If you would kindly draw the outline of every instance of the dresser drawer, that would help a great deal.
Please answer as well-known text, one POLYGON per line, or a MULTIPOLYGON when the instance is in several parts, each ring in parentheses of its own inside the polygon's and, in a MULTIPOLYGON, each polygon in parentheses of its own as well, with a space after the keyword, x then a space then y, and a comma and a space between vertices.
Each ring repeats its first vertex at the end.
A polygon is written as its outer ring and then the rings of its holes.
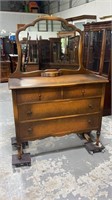
POLYGON ((100 112, 100 98, 94 98, 92 99, 74 100, 56 101, 37 103, 32 103, 20 105, 18 107, 19 119, 20 121, 25 120, 39 119, 44 118, 48 118, 60 116, 64 116, 81 114, 88 113, 100 112))
POLYGON ((26 89, 18 90, 17 93, 17 102, 18 104, 23 103, 31 102, 42 101, 52 100, 56 99, 60 99, 61 97, 61 89, 59 88, 33 88, 31 89, 26 89))
POLYGON ((32 122, 20 122, 19 125, 20 134, 19 132, 19 138, 23 138, 23 140, 31 140, 48 137, 49 136, 55 136, 67 134, 77 132, 82 132, 92 130, 97 130, 100 125, 100 116, 97 114, 93 114, 95 115, 88 115, 73 117, 74 116, 68 117, 61 117, 48 120, 43 120, 32 122))
POLYGON ((103 86, 94 84, 90 85, 86 85, 86 84, 84 85, 72 86, 66 87, 60 88, 62 87, 45 88, 41 88, 23 89, 21 91, 21 89, 17 91, 17 102, 18 104, 23 103, 31 102, 42 101, 53 100, 64 99, 77 98, 88 97, 101 96, 102 94, 102 87, 103 86))
POLYGON ((6 80, 8 80, 10 73, 8 70, 3 70, 1 73, 1 77, 4 78, 4 77, 8 79, 6 80))
POLYGON ((79 85, 75 86, 64 87, 63 94, 63 98, 73 98, 88 97, 101 96, 102 94, 102 85, 100 84, 101 85, 96 84, 92 84, 88 85, 89 84, 85 85, 87 84, 83 85, 79 85))
POLYGON ((16 95, 17 93, 16 97, 17 95, 17 103, 23 103, 27 102, 25 103, 30 102, 39 101, 39 89, 35 88, 37 89, 23 89, 17 90, 16 95))

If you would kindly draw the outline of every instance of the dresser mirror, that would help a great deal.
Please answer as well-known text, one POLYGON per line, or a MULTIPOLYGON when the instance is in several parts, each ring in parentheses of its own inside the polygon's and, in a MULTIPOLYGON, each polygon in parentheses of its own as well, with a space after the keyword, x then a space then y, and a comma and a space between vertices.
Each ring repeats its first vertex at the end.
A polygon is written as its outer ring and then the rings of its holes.
POLYGON ((18 65, 16 70, 16 74, 18 72, 26 72, 38 70, 54 69, 58 69, 79 70, 82 66, 82 32, 73 25, 68 23, 67 21, 61 18, 52 16, 43 16, 36 19, 36 20, 29 24, 25 25, 21 28, 17 30, 16 35, 16 39, 18 51, 18 65))

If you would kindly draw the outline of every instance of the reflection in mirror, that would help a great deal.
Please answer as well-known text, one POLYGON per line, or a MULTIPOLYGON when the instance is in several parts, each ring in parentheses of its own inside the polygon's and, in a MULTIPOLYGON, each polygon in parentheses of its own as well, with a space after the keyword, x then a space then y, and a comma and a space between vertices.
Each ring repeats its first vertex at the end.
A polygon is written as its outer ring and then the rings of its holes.
POLYGON ((37 21, 34 25, 30 24, 30 26, 26 26, 26 29, 19 32, 18 38, 21 48, 21 65, 20 67, 21 71, 28 71, 48 69, 79 69, 79 49, 80 35, 75 26, 69 26, 63 21, 59 20, 51 20, 45 19, 43 20, 37 21))

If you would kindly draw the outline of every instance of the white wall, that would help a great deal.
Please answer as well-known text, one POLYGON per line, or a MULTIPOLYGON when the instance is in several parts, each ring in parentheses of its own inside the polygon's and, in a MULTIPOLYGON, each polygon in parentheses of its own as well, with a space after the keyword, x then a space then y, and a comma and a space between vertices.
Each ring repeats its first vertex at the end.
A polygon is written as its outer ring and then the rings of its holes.
POLYGON ((15 32, 17 29, 17 24, 26 24, 31 22, 37 18, 37 17, 42 15, 43 14, 35 13, 37 14, 33 13, 26 13, 10 12, 0 11, 0 32, 2 29, 7 31, 8 32, 15 32))
POLYGON ((112 0, 97 0, 93 1, 89 3, 84 4, 76 7, 74 7, 70 9, 60 12, 53 14, 55 15, 66 19, 67 18, 74 17, 82 15, 96 15, 97 17, 97 21, 100 21, 100 17, 105 16, 112 15, 112 0))
MULTIPOLYGON (((111 15, 112 16, 112 0, 96 0, 96 7, 97 17, 97 21, 101 21, 100 17, 107 16, 111 15)), ((108 17, 107 20, 109 20, 108 17)), ((112 17, 111 18, 112 21, 112 17)))
MULTIPOLYGON (((84 4, 77 7, 74 7, 70 9, 60 12, 54 14, 54 15, 59 16, 63 18, 68 18, 83 15, 96 15, 97 17, 97 21, 100 21, 100 17, 105 16, 112 15, 112 0, 96 0, 89 3, 84 4)), ((32 22, 34 19, 43 14, 35 13, 26 13, 8 12, 0 11, 0 31, 3 29, 7 31, 8 32, 15 32, 17 29, 17 24, 24 24, 32 22)))

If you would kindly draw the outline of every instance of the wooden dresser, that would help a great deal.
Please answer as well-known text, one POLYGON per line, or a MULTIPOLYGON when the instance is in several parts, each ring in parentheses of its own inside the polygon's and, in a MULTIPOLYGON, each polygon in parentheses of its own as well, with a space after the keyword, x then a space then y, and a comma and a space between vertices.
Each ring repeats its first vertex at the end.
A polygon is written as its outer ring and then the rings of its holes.
MULTIPOLYGON (((101 129, 102 117, 103 106, 104 102, 105 86, 108 81, 107 79, 98 75, 92 73, 87 70, 82 66, 81 59, 81 51, 79 53, 79 68, 80 69, 76 70, 74 65, 74 70, 62 69, 51 71, 52 73, 56 72, 56 76, 44 76, 45 74, 49 75, 50 71, 39 70, 34 72, 20 72, 21 64, 21 51, 19 41, 18 44, 18 51, 19 53, 18 66, 14 74, 12 74, 9 80, 9 87, 12 91, 13 105, 15 124, 16 136, 18 147, 18 157, 20 160, 23 156, 22 143, 27 141, 31 141, 51 136, 62 136, 66 134, 75 133, 80 133, 89 132, 95 129, 97 134, 96 141, 96 145, 99 145, 99 138, 101 129)), ((60 20, 60 18, 55 18, 50 16, 46 19, 56 19, 60 20)), ((16 37, 18 37, 18 31, 16 37)), ((68 23, 63 20, 67 24, 68 23)), ((43 19, 47 17, 42 18, 43 19)))
POLYGON ((59 136, 71 133, 81 133, 96 130, 99 135, 101 129, 102 113, 104 99, 105 83, 108 81, 104 78, 96 75, 90 74, 76 74, 72 75, 62 75, 54 78, 50 77, 36 77, 9 79, 9 86, 12 91, 13 103, 15 122, 16 132, 16 136, 17 140, 20 145, 26 141, 44 138, 50 136, 59 136))
POLYGON ((11 72, 10 69, 10 61, 6 60, 8 61, 0 61, 0 78, 1 76, 0 80, 1 78, 0 82, 8 82, 8 78, 9 78, 11 72))

